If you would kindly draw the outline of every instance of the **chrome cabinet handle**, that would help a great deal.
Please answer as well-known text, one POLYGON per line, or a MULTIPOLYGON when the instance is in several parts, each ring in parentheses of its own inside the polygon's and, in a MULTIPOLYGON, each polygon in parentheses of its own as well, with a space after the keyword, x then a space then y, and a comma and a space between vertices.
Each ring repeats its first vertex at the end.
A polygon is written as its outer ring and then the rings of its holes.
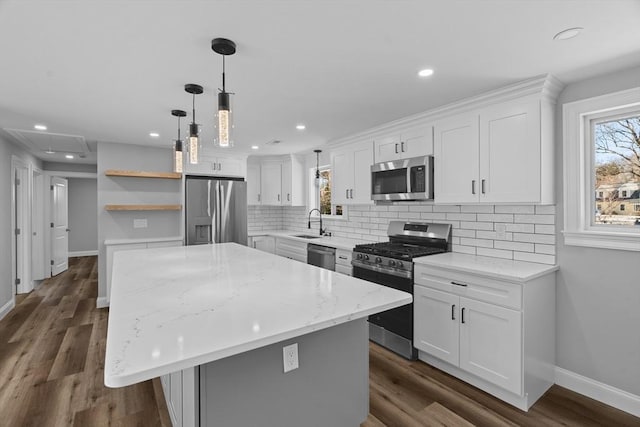
POLYGON ((290 193, 287 193, 287 201, 290 201, 290 193))
POLYGON ((348 199, 349 197, 349 191, 347 188, 345 191, 345 198, 348 199))
POLYGON ((218 163, 218 170, 220 170, 221 172, 222 167, 221 163, 218 163))
POLYGON ((476 194, 475 188, 475 185, 476 181, 474 180, 472 180, 472 194, 476 195, 474 194, 476 194))
POLYGON ((350 198, 353 199, 353 189, 350 189, 350 198))
POLYGON ((464 306, 461 310, 461 323, 465 323, 464 315, 465 311, 465 310, 464 306))
POLYGON ((454 320, 455 320, 455 305, 454 303, 451 307, 451 319, 454 320))
POLYGON ((257 201, 260 202, 261 198, 260 194, 258 194, 257 197, 257 201))
POLYGON ((280 201, 280 194, 277 195, 277 200, 280 201))
POLYGON ((399 144, 395 143, 395 152, 397 155, 398 151, 398 145, 399 144))
POLYGON ((405 152, 404 146, 404 142, 399 143, 401 144, 401 152, 405 152))
POLYGON ((453 285, 464 287, 465 287, 469 286, 467 284, 453 281, 449 282, 453 285))
POLYGON ((485 194, 485 181, 487 180, 483 179, 481 181, 481 193, 484 194, 485 194))

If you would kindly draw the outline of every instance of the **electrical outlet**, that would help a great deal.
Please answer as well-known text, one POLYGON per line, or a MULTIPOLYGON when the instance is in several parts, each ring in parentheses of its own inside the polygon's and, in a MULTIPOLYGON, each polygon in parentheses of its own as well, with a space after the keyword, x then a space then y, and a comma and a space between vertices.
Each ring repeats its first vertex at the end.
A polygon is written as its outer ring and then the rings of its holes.
POLYGON ((496 238, 500 240, 505 240, 506 238, 506 224, 498 223, 495 224, 496 238))
POLYGON ((133 228, 147 228, 147 219, 145 218, 141 219, 134 219, 133 222, 133 228))
POLYGON ((299 367, 298 354, 298 345, 299 344, 295 343, 288 346, 283 347, 283 364, 285 373, 298 368, 299 367))

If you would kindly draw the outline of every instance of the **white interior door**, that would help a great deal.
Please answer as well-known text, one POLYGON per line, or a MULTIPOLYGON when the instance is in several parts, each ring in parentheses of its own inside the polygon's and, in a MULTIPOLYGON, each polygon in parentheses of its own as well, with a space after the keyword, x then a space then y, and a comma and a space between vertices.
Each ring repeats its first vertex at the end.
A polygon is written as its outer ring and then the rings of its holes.
POLYGON ((14 165, 13 188, 13 225, 14 245, 13 249, 14 253, 14 283, 16 287, 16 293, 26 293, 32 289, 27 285, 30 283, 30 276, 28 267, 30 264, 29 247, 27 243, 26 236, 29 231, 28 228, 28 205, 29 201, 28 190, 28 176, 29 172, 26 165, 14 165))
POLYGON ((44 226, 45 222, 44 217, 44 174, 39 170, 33 170, 32 177, 31 234, 31 275, 32 280, 40 280, 44 279, 46 275, 45 266, 45 245, 44 226))
POLYGON ((68 269, 68 234, 69 230, 68 225, 68 183, 66 179, 58 177, 51 177, 52 201, 51 236, 52 247, 51 252, 52 256, 51 271, 51 275, 54 276, 68 269))

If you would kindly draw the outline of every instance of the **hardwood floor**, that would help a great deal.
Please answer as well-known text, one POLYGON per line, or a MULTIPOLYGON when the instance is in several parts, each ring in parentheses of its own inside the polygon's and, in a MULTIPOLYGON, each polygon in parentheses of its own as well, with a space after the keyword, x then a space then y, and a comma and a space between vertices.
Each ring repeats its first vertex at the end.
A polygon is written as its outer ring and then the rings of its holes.
MULTIPOLYGON (((32 294, 17 297, 16 308, 0 322, 0 426, 169 426, 170 422, 159 380, 150 381, 124 388, 110 389, 103 386, 103 370, 108 310, 95 308, 97 292, 97 257, 70 258, 70 270, 44 282, 32 294)), ((424 363, 407 361, 376 345, 370 344, 370 415, 362 427, 403 426, 640 426, 640 419, 560 387, 555 386, 526 414, 424 363)))

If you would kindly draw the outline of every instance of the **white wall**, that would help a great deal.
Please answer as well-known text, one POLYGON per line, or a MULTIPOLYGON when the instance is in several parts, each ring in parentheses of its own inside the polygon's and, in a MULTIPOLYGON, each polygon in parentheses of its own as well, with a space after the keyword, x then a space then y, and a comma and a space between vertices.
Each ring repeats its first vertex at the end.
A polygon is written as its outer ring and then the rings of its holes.
POLYGON ((0 257, 0 308, 12 300, 15 293, 12 281, 12 269, 11 248, 13 243, 13 239, 11 231, 11 201, 12 197, 11 178, 11 159, 13 155, 17 156, 24 160, 26 164, 31 164, 38 168, 42 168, 42 163, 37 159, 9 141, 7 137, 0 133, 0 252, 2 255, 0 257))
POLYGON ((98 298, 106 297, 106 254, 104 239, 173 237, 182 235, 182 211, 106 211, 103 207, 107 204, 182 204, 181 187, 183 181, 174 179, 155 179, 116 177, 108 177, 104 175, 105 170, 114 169, 168 172, 172 170, 171 148, 157 148, 126 144, 98 143, 97 191, 99 272, 98 298), (133 228, 133 219, 147 219, 148 228, 133 228))
POLYGON ((97 228, 97 179, 87 178, 68 178, 68 186, 69 238, 69 250, 70 256, 82 256, 98 251, 97 228))
POLYGON ((560 96, 556 116, 556 168, 558 179, 556 189, 558 203, 557 216, 558 229, 557 240, 557 253, 560 270, 557 277, 557 366, 567 370, 631 393, 640 397, 640 334, 638 330, 640 323, 640 275, 638 271, 640 252, 625 251, 565 246, 561 232, 563 220, 562 167, 562 104, 578 100, 640 86, 640 68, 635 68, 568 85, 560 96))

